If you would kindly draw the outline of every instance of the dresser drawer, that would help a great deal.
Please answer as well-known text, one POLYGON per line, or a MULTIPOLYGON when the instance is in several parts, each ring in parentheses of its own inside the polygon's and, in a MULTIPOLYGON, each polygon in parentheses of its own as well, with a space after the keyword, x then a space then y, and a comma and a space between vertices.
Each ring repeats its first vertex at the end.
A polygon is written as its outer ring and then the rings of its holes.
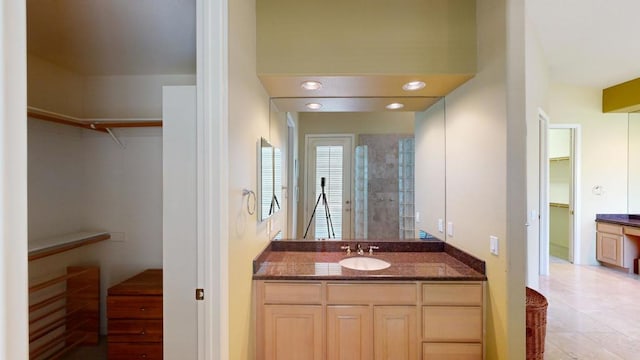
POLYGON ((423 339, 426 341, 450 342, 448 341, 471 342, 481 342, 483 336, 482 311, 482 307, 463 307, 441 306, 423 306, 423 339))
POLYGON ((133 320, 125 319, 108 319, 108 342, 162 342, 163 328, 163 324, 162 320, 153 320, 137 319, 133 320))
POLYGON ((376 304, 411 305, 415 305, 417 300, 417 284, 392 284, 388 283, 384 284, 379 283, 375 284, 347 283, 343 284, 331 283, 327 285, 327 300, 328 304, 342 305, 351 304, 376 304))
POLYGON ((597 225, 597 231, 599 232, 603 232, 612 234, 623 235, 623 226, 621 225, 605 223, 598 222, 597 225))
POLYGON ((154 344, 126 343, 108 343, 108 360, 155 360, 163 358, 163 351, 161 343, 154 344))
POLYGON ((163 304, 161 296, 107 296, 107 317, 110 319, 161 319, 163 314, 163 304))
POLYGON ((322 301, 322 285, 319 283, 292 283, 267 282, 263 284, 264 296, 264 304, 320 304, 322 301))
POLYGON ((481 305, 483 300, 482 284, 472 284, 468 283, 454 284, 450 283, 438 284, 424 284, 422 288, 422 298, 423 304, 428 305, 481 305))
POLYGON ((458 343, 423 343, 423 359, 450 360, 483 360, 482 345, 480 344, 458 343))

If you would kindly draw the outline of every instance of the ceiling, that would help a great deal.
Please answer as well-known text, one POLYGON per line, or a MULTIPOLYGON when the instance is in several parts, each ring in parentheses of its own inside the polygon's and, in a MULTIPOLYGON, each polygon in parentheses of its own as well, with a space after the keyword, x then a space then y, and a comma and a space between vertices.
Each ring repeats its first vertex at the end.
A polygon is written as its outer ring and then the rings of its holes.
POLYGON ((83 75, 135 75, 162 74, 196 74, 196 31, 195 20, 196 0, 27 0, 27 24, 28 52, 62 67, 83 75))
POLYGON ((640 77, 640 46, 638 42, 638 29, 637 20, 640 13, 640 0, 530 0, 526 2, 528 17, 537 33, 550 69, 550 75, 556 81, 572 84, 596 87, 601 89, 640 77))
MULTIPOLYGON (((195 74, 195 0, 28 0, 28 52, 83 75, 195 74)), ((640 0, 617 0, 613 2, 605 0, 528 0, 526 4, 529 19, 536 30, 554 81, 603 88, 640 77, 640 48, 637 44, 637 16, 640 12, 640 0)))

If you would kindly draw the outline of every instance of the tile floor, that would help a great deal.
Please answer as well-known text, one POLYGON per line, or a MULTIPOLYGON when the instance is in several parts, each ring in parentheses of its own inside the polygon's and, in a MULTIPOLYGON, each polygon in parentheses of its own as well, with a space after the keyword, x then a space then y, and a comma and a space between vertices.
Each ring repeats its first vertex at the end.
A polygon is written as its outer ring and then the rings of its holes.
POLYGON ((607 360, 630 359, 640 359, 640 279, 638 275, 628 274, 600 266, 575 265, 555 259, 550 265, 550 276, 541 276, 540 281, 540 292, 547 297, 549 304, 547 316, 547 327, 545 347, 545 360, 565 359, 600 359, 607 360))

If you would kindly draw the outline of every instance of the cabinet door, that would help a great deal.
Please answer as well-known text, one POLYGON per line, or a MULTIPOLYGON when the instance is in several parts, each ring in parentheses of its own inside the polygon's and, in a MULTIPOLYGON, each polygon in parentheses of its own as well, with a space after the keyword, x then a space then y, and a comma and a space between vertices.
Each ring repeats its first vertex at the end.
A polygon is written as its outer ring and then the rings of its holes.
POLYGON ((322 307, 318 305, 264 305, 264 328, 265 350, 264 359, 269 360, 319 360, 324 358, 323 343, 322 307))
POLYGON ((597 232, 597 260, 619 266, 623 266, 623 236, 607 233, 597 232))
POLYGON ((417 312, 415 306, 374 306, 374 359, 379 360, 413 360, 418 358, 417 341, 417 312))
POLYGON ((373 358, 373 325, 371 309, 369 306, 327 306, 327 359, 332 360, 369 360, 373 358))

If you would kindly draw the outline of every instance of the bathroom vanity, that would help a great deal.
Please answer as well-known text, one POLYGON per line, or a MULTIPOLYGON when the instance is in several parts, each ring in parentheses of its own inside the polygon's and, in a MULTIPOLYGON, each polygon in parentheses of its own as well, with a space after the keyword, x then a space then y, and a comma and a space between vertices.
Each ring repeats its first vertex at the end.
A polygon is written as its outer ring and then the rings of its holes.
POLYGON ((486 279, 483 262, 441 241, 274 241, 255 259, 253 272, 256 313, 256 359, 483 359, 484 347, 484 313, 486 279), (357 270, 341 266, 339 261, 355 257, 370 258, 388 262, 388 267, 378 270, 357 270), (362 249, 358 254, 358 243, 362 249))
MULTIPOLYGON (((634 272, 634 263, 640 255, 639 247, 640 237, 640 215, 620 214, 596 214, 596 259, 605 265, 611 265, 625 270, 629 272, 634 272)), ((635 271, 638 272, 637 265, 635 271)))

